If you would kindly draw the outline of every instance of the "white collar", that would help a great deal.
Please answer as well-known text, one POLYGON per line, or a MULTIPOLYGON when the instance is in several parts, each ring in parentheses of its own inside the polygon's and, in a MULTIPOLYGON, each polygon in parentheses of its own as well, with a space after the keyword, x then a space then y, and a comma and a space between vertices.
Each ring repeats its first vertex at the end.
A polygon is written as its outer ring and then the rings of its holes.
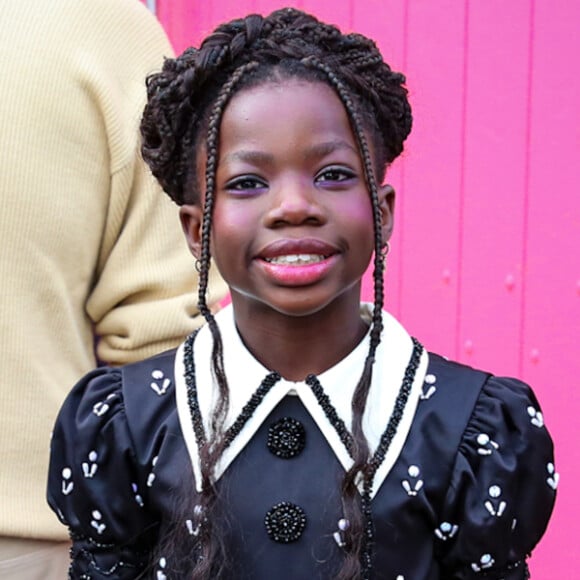
MULTIPOLYGON (((376 352, 372 381, 363 418, 363 429, 372 453, 376 448, 389 419, 413 350, 412 340, 406 331, 390 314, 383 312, 383 335, 376 352)), ((292 382, 282 378, 270 390, 231 444, 224 451, 216 467, 216 478, 220 477, 245 446, 278 403, 288 394, 297 395, 318 426, 345 470, 351 467, 352 461, 337 433, 326 417, 311 389, 304 381, 292 382)), ((230 404, 224 427, 230 427, 246 403, 270 371, 254 358, 242 342, 235 325, 232 305, 220 310, 215 318, 221 333, 224 346, 224 359, 225 371, 230 389, 230 404)), ((369 344, 369 333, 349 355, 334 366, 317 377, 339 416, 348 427, 351 423, 351 400, 354 389, 361 375, 369 344)), ((371 497, 375 495, 400 453, 409 432, 421 392, 428 363, 428 354, 423 350, 407 404, 387 454, 375 475, 371 497)), ((212 337, 207 324, 199 332, 194 345, 194 359, 198 401, 206 433, 210 432, 209 420, 217 391, 211 368, 212 337), (214 384, 213 390, 205 387, 214 384)), ((197 445, 190 414, 184 370, 182 344, 176 353, 175 366, 176 394, 179 419, 193 467, 197 490, 201 492, 201 475, 197 445)), ((370 319, 373 305, 361 304, 361 317, 370 319)))

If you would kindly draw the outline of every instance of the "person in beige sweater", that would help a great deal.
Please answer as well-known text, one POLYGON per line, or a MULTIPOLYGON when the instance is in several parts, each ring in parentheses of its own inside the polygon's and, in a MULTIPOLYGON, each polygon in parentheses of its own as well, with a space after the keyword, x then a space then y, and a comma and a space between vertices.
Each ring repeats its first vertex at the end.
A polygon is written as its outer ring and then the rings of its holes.
MULTIPOLYGON (((176 207, 164 196, 140 157, 139 120, 145 103, 145 77, 160 68, 164 58, 173 52, 160 24, 138 0, 3 0, 0 19, 0 194, 2 199, 0 261, 0 359, 2 367, 0 382, 0 579, 65 579, 68 562, 66 530, 48 509, 45 497, 49 442, 56 414, 71 386, 99 362, 115 365, 136 361, 177 345, 201 320, 195 303, 196 271, 182 237, 176 207)), ((214 304, 225 296, 225 287, 217 275, 211 281, 214 304)))

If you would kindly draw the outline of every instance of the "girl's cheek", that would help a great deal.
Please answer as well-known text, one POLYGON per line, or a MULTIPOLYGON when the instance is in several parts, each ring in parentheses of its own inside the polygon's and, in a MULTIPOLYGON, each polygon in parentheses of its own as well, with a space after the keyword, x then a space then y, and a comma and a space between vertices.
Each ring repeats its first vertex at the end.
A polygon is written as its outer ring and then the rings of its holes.
POLYGON ((217 204, 214 210, 213 219, 213 225, 214 229, 219 229, 234 235, 237 230, 244 230, 249 227, 257 227, 260 222, 260 212, 248 199, 243 203, 234 201, 227 203, 217 204))
POLYGON ((343 215, 348 216, 350 220, 357 221, 368 221, 373 219, 372 212, 372 207, 369 198, 364 200, 352 200, 346 201, 344 205, 339 210, 343 215))

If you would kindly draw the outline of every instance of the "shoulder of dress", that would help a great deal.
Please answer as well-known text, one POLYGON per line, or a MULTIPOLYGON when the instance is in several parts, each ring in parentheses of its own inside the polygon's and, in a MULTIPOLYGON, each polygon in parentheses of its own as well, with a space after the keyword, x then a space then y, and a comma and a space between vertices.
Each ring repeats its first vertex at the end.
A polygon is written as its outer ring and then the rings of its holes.
POLYGON ((174 380, 174 368, 177 349, 172 349, 143 360, 125 365, 119 368, 122 374, 124 386, 136 382, 142 385, 144 380, 151 380, 158 381, 167 378, 173 382, 174 380))
POLYGON ((125 413, 132 428, 139 430, 141 426, 161 424, 176 411, 175 396, 175 377, 174 366, 177 349, 173 349, 150 358, 121 367, 123 400, 125 413))
POLYGON ((487 372, 480 370, 459 362, 451 360, 436 353, 429 352, 429 368, 428 372, 432 372, 437 371, 460 376, 464 378, 471 376, 472 379, 476 379, 480 377, 488 378, 491 374, 487 372))
POLYGON ((457 397, 458 391, 466 395, 477 398, 482 388, 492 375, 488 372, 482 371, 461 363, 453 361, 434 353, 429 353, 429 363, 425 379, 426 384, 432 383, 444 388, 457 397))
POLYGON ((438 417, 437 421, 445 424, 447 428, 459 438, 467 426, 483 390, 491 375, 463 364, 449 360, 437 354, 429 353, 429 363, 424 380, 423 391, 420 397, 420 403, 418 409, 418 417, 428 420, 438 417))

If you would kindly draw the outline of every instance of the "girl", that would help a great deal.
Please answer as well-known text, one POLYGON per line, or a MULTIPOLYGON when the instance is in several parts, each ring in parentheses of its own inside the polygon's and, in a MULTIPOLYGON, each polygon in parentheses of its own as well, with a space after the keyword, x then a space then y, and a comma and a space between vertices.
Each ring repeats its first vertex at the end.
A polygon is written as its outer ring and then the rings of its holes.
POLYGON ((189 49, 148 80, 149 99, 142 123, 144 157, 165 190, 181 208, 182 225, 200 274, 199 304, 208 324, 176 350, 121 369, 97 369, 78 383, 61 412, 53 437, 48 501, 73 534, 71 578, 202 578, 308 580, 316 578, 412 580, 527 579, 526 558, 543 533, 552 510, 557 482, 550 439, 531 389, 514 379, 497 378, 430 354, 382 309, 384 263, 393 226, 394 191, 383 183, 386 168, 401 152, 412 122, 403 76, 390 70, 372 41, 355 33, 346 35, 300 11, 285 8, 265 18, 254 15, 219 26, 198 49, 189 49), (214 317, 205 304, 211 257, 230 287, 232 304, 214 317), (361 277, 373 258, 375 294, 373 305, 360 304, 361 277))

